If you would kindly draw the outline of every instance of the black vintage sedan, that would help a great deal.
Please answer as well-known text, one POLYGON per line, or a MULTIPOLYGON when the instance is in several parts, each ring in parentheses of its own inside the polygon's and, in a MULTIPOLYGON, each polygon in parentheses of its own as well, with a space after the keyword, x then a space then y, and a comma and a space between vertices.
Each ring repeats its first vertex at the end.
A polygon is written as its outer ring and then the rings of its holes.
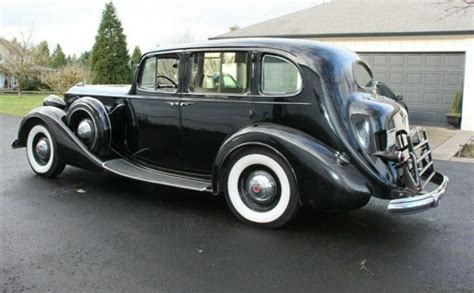
POLYGON ((243 222, 269 228, 281 226, 289 221, 303 205, 325 211, 343 211, 364 207, 372 196, 389 200, 388 211, 392 213, 407 213, 420 211, 436 206, 446 189, 448 178, 434 170, 430 146, 424 129, 410 129, 406 110, 398 103, 376 93, 376 85, 369 67, 355 53, 343 48, 312 41, 264 38, 214 41, 152 51, 142 56, 132 85, 77 85, 70 89, 62 99, 56 96, 46 97, 43 107, 35 109, 24 118, 12 147, 26 147, 27 158, 34 172, 42 177, 52 177, 62 173, 66 164, 93 170, 104 170, 127 178, 216 194, 224 193, 230 209, 243 222))

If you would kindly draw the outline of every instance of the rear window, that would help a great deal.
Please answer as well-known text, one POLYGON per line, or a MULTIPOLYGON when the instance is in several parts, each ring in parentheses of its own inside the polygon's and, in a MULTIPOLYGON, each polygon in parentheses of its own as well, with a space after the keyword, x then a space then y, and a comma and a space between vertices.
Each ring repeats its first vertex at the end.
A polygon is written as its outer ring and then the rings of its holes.
POLYGON ((373 87, 373 77, 372 73, 369 68, 365 63, 361 62, 357 62, 353 64, 353 72, 354 78, 356 82, 360 87, 367 88, 373 87))
POLYGON ((302 86, 302 79, 299 71, 295 65, 280 57, 271 55, 265 55, 262 64, 262 92, 265 94, 293 94, 298 92, 302 86))

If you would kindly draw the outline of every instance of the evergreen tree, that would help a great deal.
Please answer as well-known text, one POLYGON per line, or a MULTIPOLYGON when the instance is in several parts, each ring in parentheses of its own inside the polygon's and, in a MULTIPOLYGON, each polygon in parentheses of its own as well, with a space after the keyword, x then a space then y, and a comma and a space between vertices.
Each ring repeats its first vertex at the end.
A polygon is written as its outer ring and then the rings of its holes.
POLYGON ((137 46, 136 46, 133 51, 131 59, 133 67, 134 66, 136 66, 139 62, 142 55, 142 53, 139 47, 137 46))
POLYGON ((50 66, 53 68, 59 68, 67 64, 67 62, 66 57, 60 45, 58 43, 52 55, 51 56, 51 62, 50 66))
POLYGON ((49 66, 51 61, 50 58, 50 52, 47 41, 42 41, 34 48, 33 52, 34 54, 35 64, 43 66, 49 66))
POLYGON ((76 55, 74 53, 71 57, 71 55, 67 55, 66 60, 67 64, 73 64, 77 63, 78 59, 76 55))
POLYGON ((84 66, 86 66, 86 68, 89 68, 90 66, 90 51, 85 51, 81 53, 78 59, 78 63, 84 66))
POLYGON ((129 58, 126 39, 121 23, 117 16, 115 7, 111 1, 105 5, 102 15, 101 21, 91 54, 91 67, 94 77, 94 83, 112 84, 127 83, 130 79, 130 70, 128 66, 129 58))
POLYGON ((134 49, 134 50, 131 57, 131 78, 133 79, 138 64, 140 60, 142 53, 139 47, 137 45, 134 49))

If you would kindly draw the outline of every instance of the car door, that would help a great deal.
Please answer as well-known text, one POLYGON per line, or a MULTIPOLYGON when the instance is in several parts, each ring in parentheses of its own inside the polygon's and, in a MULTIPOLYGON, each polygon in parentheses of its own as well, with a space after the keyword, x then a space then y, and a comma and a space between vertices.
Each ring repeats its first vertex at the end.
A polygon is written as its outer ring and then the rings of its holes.
POLYGON ((129 104, 134 116, 133 120, 136 125, 137 132, 137 136, 134 140, 139 142, 131 155, 132 159, 141 163, 162 168, 175 170, 179 166, 178 162, 180 153, 179 95, 178 97, 179 83, 180 57, 177 53, 150 57, 143 61, 137 84, 136 96, 130 99, 129 104))
POLYGON ((253 67, 249 53, 245 51, 212 51, 208 52, 195 52, 190 54, 187 67, 188 85, 185 91, 187 91, 181 102, 181 113, 183 160, 182 165, 187 171, 195 173, 210 174, 214 160, 220 147, 228 135, 239 127, 254 120, 252 110, 254 106, 250 95, 251 71, 253 67))

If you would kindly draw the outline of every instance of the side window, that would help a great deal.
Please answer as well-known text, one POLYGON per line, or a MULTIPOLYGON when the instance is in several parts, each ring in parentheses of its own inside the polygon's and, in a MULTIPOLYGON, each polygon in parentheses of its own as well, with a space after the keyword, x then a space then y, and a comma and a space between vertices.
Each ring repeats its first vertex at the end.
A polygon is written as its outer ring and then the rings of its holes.
POLYGON ((171 55, 167 56, 150 58, 146 60, 141 75, 139 87, 146 90, 150 90, 158 92, 171 93, 177 92, 179 84, 179 55, 171 55))
POLYGON ((179 67, 179 56, 169 56, 171 57, 160 58, 162 57, 157 58, 157 65, 156 86, 156 90, 159 92, 175 93, 178 89, 179 83, 178 73, 179 67))
POLYGON ((156 63, 156 58, 150 58, 145 60, 145 63, 143 68, 141 77, 140 82, 140 87, 144 89, 150 90, 154 90, 155 88, 156 63))
POLYGON ((264 55, 262 63, 262 92, 265 94, 292 94, 298 92, 302 86, 302 78, 298 69, 295 65, 280 57, 269 55, 264 55))
POLYGON ((193 53, 191 56, 191 75, 189 89, 191 92, 202 93, 232 93, 243 94, 248 91, 248 54, 244 52, 208 52, 204 53, 193 53))

